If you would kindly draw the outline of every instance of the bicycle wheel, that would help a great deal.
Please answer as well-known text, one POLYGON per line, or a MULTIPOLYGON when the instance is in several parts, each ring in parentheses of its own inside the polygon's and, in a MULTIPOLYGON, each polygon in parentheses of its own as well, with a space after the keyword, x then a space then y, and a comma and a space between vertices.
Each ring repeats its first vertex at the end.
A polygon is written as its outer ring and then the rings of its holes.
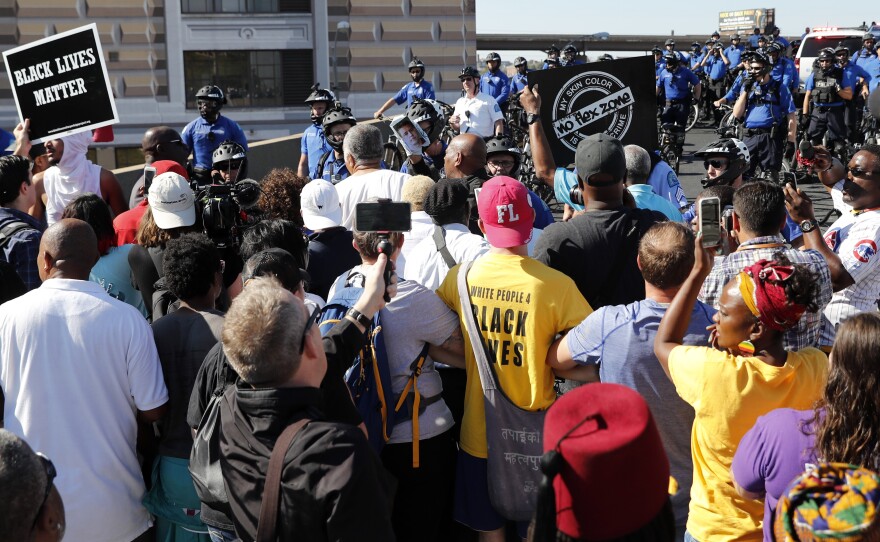
POLYGON ((688 117, 686 122, 685 131, 690 131, 696 123, 700 113, 700 109, 698 104, 695 103, 691 105, 688 117))
POLYGON ((383 160, 387 168, 394 171, 399 171, 404 161, 401 153, 396 143, 389 142, 384 145, 383 160))

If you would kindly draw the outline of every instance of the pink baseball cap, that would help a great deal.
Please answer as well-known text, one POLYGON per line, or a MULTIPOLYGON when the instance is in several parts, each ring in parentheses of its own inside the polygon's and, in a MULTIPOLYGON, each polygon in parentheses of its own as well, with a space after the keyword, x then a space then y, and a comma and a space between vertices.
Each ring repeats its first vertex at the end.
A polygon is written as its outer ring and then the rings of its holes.
POLYGON ((527 189, 520 181, 506 176, 497 176, 484 183, 479 193, 477 200, 479 216, 483 223, 486 237, 490 245, 499 248, 508 248, 527 244, 531 240, 535 215, 527 189))

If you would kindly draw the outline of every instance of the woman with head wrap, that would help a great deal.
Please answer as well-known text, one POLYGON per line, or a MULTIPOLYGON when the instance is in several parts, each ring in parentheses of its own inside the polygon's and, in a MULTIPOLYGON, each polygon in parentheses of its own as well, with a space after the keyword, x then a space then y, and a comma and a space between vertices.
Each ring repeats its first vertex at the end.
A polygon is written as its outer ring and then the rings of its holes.
POLYGON ((733 461, 732 474, 738 491, 743 497, 765 500, 764 525, 764 540, 772 540, 774 517, 778 502, 791 481, 803 472, 806 465, 826 461, 853 464, 880 471, 880 396, 878 389, 880 370, 875 359, 880 348, 880 316, 876 313, 862 313, 848 319, 839 327, 830 358, 830 371, 824 393, 813 409, 799 410, 788 408, 777 409, 761 417, 742 439, 733 461))
POLYGON ((676 388, 678 394, 696 410, 692 433, 692 450, 694 474, 685 540, 761 540, 762 504, 742 497, 736 492, 730 472, 733 456, 742 437, 754 424, 758 417, 776 408, 786 407, 807 409, 820 397, 828 372, 828 359, 819 349, 811 348, 789 352, 783 348, 783 333, 796 323, 805 311, 814 309, 817 286, 814 275, 806 267, 791 264, 779 253, 774 261, 762 260, 746 268, 724 286, 711 331, 709 347, 682 346, 682 339, 701 286, 711 269, 715 250, 703 247, 700 237, 695 248, 695 266, 664 315, 657 332, 654 349, 659 361, 676 388))

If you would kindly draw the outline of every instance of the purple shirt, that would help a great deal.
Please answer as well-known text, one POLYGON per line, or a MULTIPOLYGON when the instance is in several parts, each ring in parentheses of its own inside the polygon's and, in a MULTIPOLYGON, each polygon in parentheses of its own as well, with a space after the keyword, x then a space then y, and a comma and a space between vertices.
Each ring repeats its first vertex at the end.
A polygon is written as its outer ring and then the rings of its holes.
POLYGON ((788 408, 780 408, 758 418, 755 424, 741 440, 734 457, 731 469, 734 481, 745 490, 755 493, 765 493, 765 513, 763 525, 764 541, 773 541, 773 526, 777 503, 791 482, 806 469, 806 464, 817 462, 813 448, 815 440, 814 434, 806 434, 802 427, 811 420, 814 414, 814 410, 796 410, 788 408))

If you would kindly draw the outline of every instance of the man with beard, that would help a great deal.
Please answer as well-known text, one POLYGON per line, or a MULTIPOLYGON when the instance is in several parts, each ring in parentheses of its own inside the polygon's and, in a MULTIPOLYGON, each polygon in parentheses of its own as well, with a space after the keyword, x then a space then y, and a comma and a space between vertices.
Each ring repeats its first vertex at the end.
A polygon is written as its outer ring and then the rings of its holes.
POLYGON ((203 86, 196 94, 196 101, 200 116, 185 127, 182 133, 182 139, 193 154, 193 178, 198 180, 200 184, 210 184, 210 178, 213 152, 226 140, 233 140, 247 150, 247 140, 243 131, 235 121, 220 115, 220 111, 227 100, 222 90, 218 86, 203 86))
POLYGON ((415 57, 409 64, 408 68, 412 81, 403 86, 397 94, 389 99, 374 113, 373 117, 379 119, 385 111, 396 105, 400 105, 406 102, 407 109, 411 104, 415 100, 435 99, 435 92, 433 86, 430 82, 424 80, 425 70, 425 66, 423 62, 415 57))

